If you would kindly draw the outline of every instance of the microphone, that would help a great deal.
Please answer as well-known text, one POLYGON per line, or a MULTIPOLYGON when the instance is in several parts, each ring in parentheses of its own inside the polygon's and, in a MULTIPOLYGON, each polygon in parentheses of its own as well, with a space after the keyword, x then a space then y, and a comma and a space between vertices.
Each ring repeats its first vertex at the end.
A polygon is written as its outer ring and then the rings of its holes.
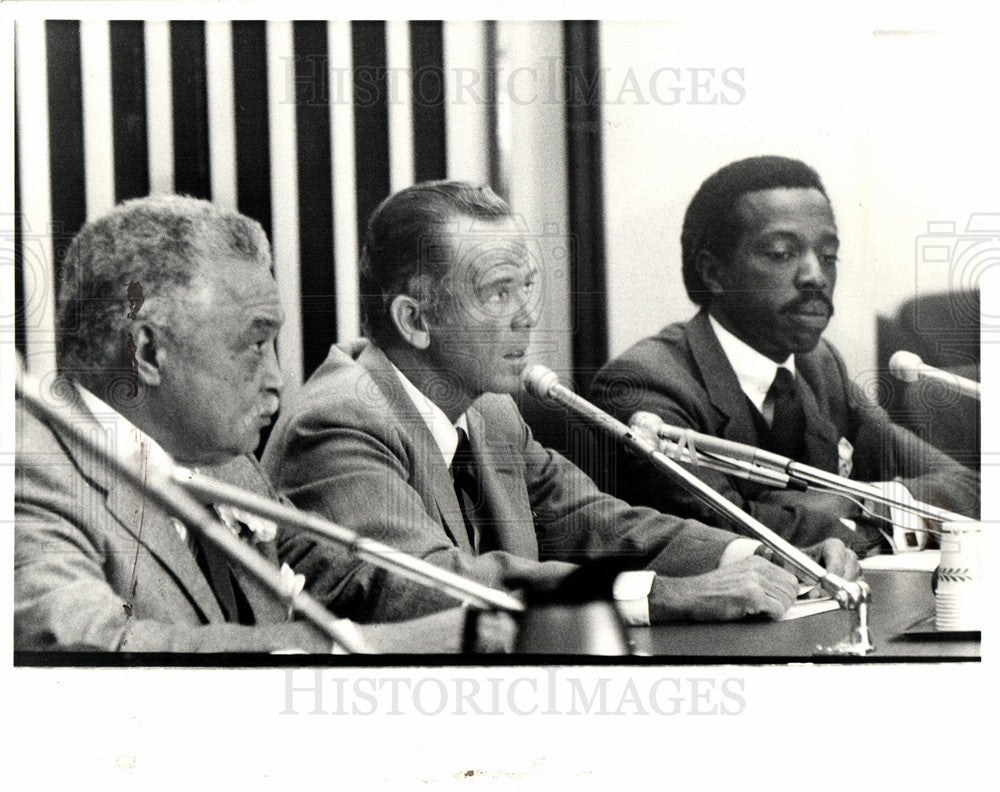
POLYGON ((902 381, 910 383, 922 379, 932 380, 943 385, 952 391, 977 400, 981 398, 981 385, 974 381, 925 364, 917 354, 903 350, 899 350, 893 354, 889 361, 889 368, 892 375, 902 381))
POLYGON ((560 383, 557 374, 542 364, 535 364, 522 371, 522 382, 526 391, 540 401, 553 405, 562 407, 583 417, 594 423, 622 442, 635 437, 628 427, 560 383))
POLYGON ((757 447, 697 432, 687 427, 680 427, 668 424, 652 413, 637 412, 629 422, 634 424, 641 420, 651 426, 655 422, 657 436, 665 440, 704 452, 727 457, 750 465, 761 466, 780 471, 786 471, 793 460, 757 447), (651 416, 652 420, 645 418, 651 416))
POLYGON ((220 552, 251 575, 277 599, 299 614, 329 639, 350 653, 367 651, 366 647, 338 622, 341 622, 315 599, 303 592, 289 596, 277 569, 257 551, 241 541, 213 518, 205 508, 169 479, 171 471, 160 465, 153 465, 140 472, 121 460, 115 451, 107 447, 102 431, 99 440, 90 429, 94 424, 93 417, 73 405, 59 407, 51 395, 44 392, 39 381, 24 371, 19 360, 15 378, 15 394, 27 409, 67 437, 71 438, 100 464, 110 467, 131 486, 144 493, 149 500, 177 518, 190 530, 207 540, 220 552))
POLYGON ((522 373, 522 380, 526 390, 535 397, 563 408, 593 422, 622 442, 631 450, 648 460, 651 464, 677 481, 708 506, 749 531, 808 577, 839 592, 847 583, 830 574, 819 564, 730 501, 658 449, 658 443, 652 442, 559 383, 558 375, 543 365, 535 363, 522 373))
POLYGON ((311 513, 302 511, 249 491, 217 480, 211 477, 177 466, 172 471, 172 479, 194 497, 205 503, 222 503, 242 509, 343 547, 355 557, 376 567, 392 572, 480 608, 518 613, 525 609, 520 600, 504 591, 495 589, 372 539, 311 513))
MULTIPOLYGON (((800 482, 808 488, 815 487, 875 501, 933 520, 944 522, 967 522, 971 518, 919 501, 904 501, 885 496, 880 488, 868 482, 852 480, 756 447, 697 432, 689 428, 674 426, 663 422, 654 414, 657 436, 690 449, 730 458, 754 466, 761 466, 787 474, 792 482, 800 482)), ((651 423, 645 416, 649 413, 636 413, 632 418, 632 424, 638 420, 651 423)), ((799 488, 793 483, 792 488, 799 488)))
POLYGON ((530 394, 543 401, 560 406, 595 423, 621 441, 630 449, 643 456, 656 468, 667 475, 712 509, 741 527, 770 548, 805 577, 814 580, 844 608, 856 612, 857 620, 851 638, 830 651, 837 653, 864 654, 872 650, 867 627, 867 610, 871 589, 862 581, 848 581, 832 573, 752 516, 748 514, 692 473, 658 450, 657 444, 642 436, 559 383, 558 376, 544 365, 536 364, 525 369, 522 374, 523 385, 530 394))
MULTIPOLYGON (((705 448, 705 444, 689 442, 690 434, 686 436, 682 435, 680 440, 667 439, 660 431, 669 428, 659 416, 649 412, 640 411, 633 414, 629 421, 632 430, 644 432, 647 437, 657 438, 659 450, 676 460, 692 464, 696 467, 700 465, 737 477, 770 487, 804 491, 808 488, 805 483, 782 472, 757 465, 749 459, 738 458, 733 454, 725 454, 705 448)), ((753 458, 754 454, 744 454, 743 450, 748 447, 726 441, 721 442, 736 446, 740 455, 753 458)))

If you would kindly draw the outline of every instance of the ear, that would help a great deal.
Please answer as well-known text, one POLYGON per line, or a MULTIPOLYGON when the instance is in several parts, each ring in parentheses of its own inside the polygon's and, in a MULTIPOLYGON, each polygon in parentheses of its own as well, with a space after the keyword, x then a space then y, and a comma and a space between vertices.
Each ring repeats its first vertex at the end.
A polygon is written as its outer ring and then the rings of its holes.
POLYGON ((397 295, 392 301, 389 308, 391 318, 401 337, 409 344, 419 350, 426 350, 430 344, 430 334, 429 327, 419 301, 408 295, 397 295))
POLYGON ((701 280, 712 296, 717 296, 726 291, 724 284, 720 279, 723 265, 720 259, 708 250, 703 249, 698 252, 695 261, 695 267, 701 280))
POLYGON ((138 382, 146 386, 157 386, 161 383, 162 375, 162 370, 167 354, 162 342, 163 338, 162 333, 156 328, 148 324, 138 322, 133 324, 131 331, 132 339, 135 345, 136 374, 138 382))

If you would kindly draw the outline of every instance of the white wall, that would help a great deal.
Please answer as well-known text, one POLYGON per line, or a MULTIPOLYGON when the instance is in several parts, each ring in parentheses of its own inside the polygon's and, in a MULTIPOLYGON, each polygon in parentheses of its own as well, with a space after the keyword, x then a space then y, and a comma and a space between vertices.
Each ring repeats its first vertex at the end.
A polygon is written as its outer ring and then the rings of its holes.
POLYGON ((542 319, 532 335, 531 356, 563 375, 571 371, 572 345, 570 336, 568 207, 562 73, 562 22, 498 22, 498 128, 502 167, 508 181, 508 196, 512 209, 523 220, 531 253, 540 261, 544 275, 542 319))
MULTIPOLYGON (((611 354, 617 354, 638 338, 694 312, 681 282, 679 237, 684 208, 703 179, 725 163, 754 154, 777 153, 802 159, 817 168, 830 194, 843 243, 834 317, 828 335, 844 353, 851 371, 859 375, 875 365, 875 313, 889 314, 916 291, 949 289, 948 266, 915 266, 916 241, 930 221, 951 220, 963 231, 970 212, 1000 212, 1000 148, 997 143, 996 57, 993 46, 951 33, 873 32, 870 26, 849 22, 820 29, 709 24, 605 22, 601 27, 602 65, 609 68, 605 83, 605 156, 611 354), (659 100, 650 90, 650 78, 663 67, 681 69, 681 82, 670 72, 659 73, 659 100), (715 69, 715 77, 700 71, 701 90, 692 90, 692 68, 715 69)), ((989 269, 979 257, 978 274, 989 269)))

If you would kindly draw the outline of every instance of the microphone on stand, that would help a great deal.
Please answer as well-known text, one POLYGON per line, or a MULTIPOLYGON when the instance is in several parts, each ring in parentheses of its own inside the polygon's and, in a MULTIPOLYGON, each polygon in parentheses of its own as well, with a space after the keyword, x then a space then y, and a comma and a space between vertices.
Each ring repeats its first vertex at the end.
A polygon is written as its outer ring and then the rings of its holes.
POLYGON ((498 610, 518 613, 524 610, 524 604, 512 595, 469 579, 355 532, 309 512, 305 512, 243 489, 181 467, 175 467, 172 472, 173 481, 204 503, 222 503, 242 509, 343 547, 355 557, 376 567, 390 571, 455 598, 487 610, 498 610))
POLYGON ((542 364, 535 364, 525 369, 522 375, 523 385, 530 394, 543 401, 560 406, 594 423, 679 483, 701 501, 760 540, 805 577, 814 580, 844 608, 858 614, 851 638, 829 651, 834 653, 865 654, 873 650, 867 627, 867 609, 871 589, 862 581, 848 581, 827 571, 821 565, 723 496, 676 462, 658 450, 658 443, 652 442, 561 384, 557 375, 542 364))
POLYGON ((301 592, 290 597, 277 569, 265 558, 216 521, 204 504, 226 504, 307 532, 321 539, 342 546, 356 557, 377 567, 391 571, 479 608, 520 614, 526 609, 521 600, 506 592, 497 590, 365 537, 319 517, 169 462, 147 468, 141 474, 118 458, 118 454, 84 429, 92 424, 92 417, 71 406, 57 406, 52 398, 46 398, 39 380, 24 372, 19 360, 14 391, 29 410, 81 446, 101 463, 113 469, 131 486, 144 492, 150 500, 178 519, 190 530, 203 537, 235 564, 244 569, 274 596, 348 652, 369 651, 353 634, 340 625, 341 621, 307 593, 301 592))
POLYGON ((910 383, 915 382, 919 379, 931 380, 944 386, 949 390, 977 400, 981 399, 981 385, 974 381, 926 364, 922 360, 919 356, 911 352, 900 350, 893 354, 889 361, 889 368, 892 375, 899 380, 910 383))
POLYGON ((209 511, 170 480, 170 471, 153 465, 140 473, 118 458, 118 454, 87 430, 93 423, 91 416, 69 406, 60 408, 51 397, 47 398, 39 381, 24 371, 19 361, 15 378, 15 394, 28 410, 82 447, 100 463, 113 469, 131 486, 145 493, 147 498, 181 521, 187 528, 203 538, 234 563, 244 569, 277 599, 307 620, 324 635, 349 653, 366 651, 366 647, 340 624, 340 620, 309 595, 302 592, 290 596, 277 570, 262 555, 239 539, 213 518, 209 511))
POLYGON ((734 504, 670 458, 658 450, 658 443, 654 443, 561 384, 556 374, 542 364, 535 364, 524 371, 522 378, 526 390, 537 398, 560 406, 596 424, 623 443, 631 450, 673 478, 712 508, 747 529, 810 579, 821 581, 827 577, 826 569, 734 504))
POLYGON ((647 438, 653 439, 657 442, 659 450, 676 461, 688 463, 695 467, 702 466, 733 476, 778 489, 793 489, 799 491, 806 491, 807 487, 805 483, 782 472, 758 466, 748 461, 721 454, 710 452, 703 447, 695 448, 680 442, 673 441, 660 437, 659 430, 665 423, 653 413, 640 411, 633 414, 628 423, 632 430, 644 433, 647 438))
POLYGON ((703 452, 727 457, 755 466, 761 466, 787 474, 791 480, 800 482, 810 488, 819 488, 882 503, 928 519, 943 522, 968 522, 971 518, 919 501, 904 501, 885 496, 880 488, 870 483, 853 480, 756 447, 693 431, 689 428, 670 425, 661 421, 657 424, 645 417, 651 414, 639 412, 632 416, 631 423, 642 422, 645 428, 655 426, 656 435, 661 439, 703 452))

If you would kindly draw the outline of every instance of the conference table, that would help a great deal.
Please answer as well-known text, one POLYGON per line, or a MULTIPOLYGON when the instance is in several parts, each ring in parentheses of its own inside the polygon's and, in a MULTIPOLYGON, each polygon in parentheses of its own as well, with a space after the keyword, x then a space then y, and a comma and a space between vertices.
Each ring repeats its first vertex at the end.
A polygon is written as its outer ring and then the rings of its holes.
POLYGON ((828 657, 815 654, 816 646, 838 643, 848 635, 856 616, 841 610, 829 611, 789 621, 756 620, 725 623, 686 623, 634 629, 629 632, 633 647, 638 654, 689 661, 698 658, 717 663, 721 658, 746 659, 752 662, 786 662, 791 660, 867 662, 916 660, 937 661, 977 661, 981 655, 979 633, 935 633, 933 627, 934 601, 929 572, 910 570, 870 570, 863 574, 872 591, 869 613, 870 636, 876 650, 862 658, 828 657))

